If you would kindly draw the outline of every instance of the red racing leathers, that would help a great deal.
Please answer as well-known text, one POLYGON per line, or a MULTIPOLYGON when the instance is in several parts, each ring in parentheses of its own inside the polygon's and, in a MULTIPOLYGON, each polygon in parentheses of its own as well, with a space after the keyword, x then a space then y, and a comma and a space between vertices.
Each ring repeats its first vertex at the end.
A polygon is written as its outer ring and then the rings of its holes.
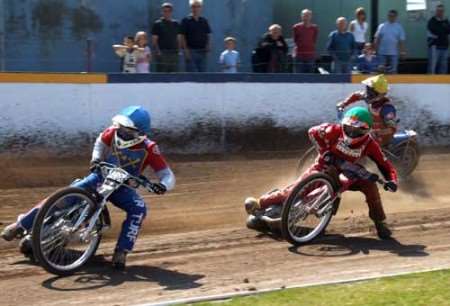
MULTIPOLYGON (((373 99, 369 105, 369 110, 372 115, 374 120, 374 124, 372 130, 372 135, 378 142, 383 147, 389 144, 397 130, 397 119, 396 108, 390 103, 390 99, 384 96, 383 96, 373 99)), ((368 101, 364 92, 355 92, 346 99, 340 106, 344 108, 350 106, 350 105, 359 101, 368 101)))
MULTIPOLYGON (((277 190, 264 195, 260 199, 260 204, 261 208, 266 208, 273 205, 282 205, 289 195, 292 189, 304 178, 312 173, 325 170, 327 166, 323 157, 325 153, 329 152, 338 158, 353 163, 357 162, 364 157, 369 157, 376 164, 386 180, 397 183, 397 173, 391 162, 386 159, 378 143, 370 136, 358 144, 350 146, 345 143, 342 127, 338 124, 322 124, 322 125, 314 127, 309 130, 309 136, 312 142, 316 145, 319 152, 319 157, 314 165, 309 168, 296 182, 282 190, 277 190)), ((382 221, 386 218, 377 185, 373 182, 359 179, 354 181, 349 189, 352 191, 361 191, 365 195, 367 203, 369 207, 369 216, 374 221, 382 221)))

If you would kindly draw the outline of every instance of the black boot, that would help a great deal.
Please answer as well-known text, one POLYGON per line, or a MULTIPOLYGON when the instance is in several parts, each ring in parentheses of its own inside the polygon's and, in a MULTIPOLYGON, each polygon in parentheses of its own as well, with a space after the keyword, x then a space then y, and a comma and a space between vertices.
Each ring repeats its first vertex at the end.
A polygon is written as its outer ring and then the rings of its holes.
POLYGON ((391 238, 392 234, 391 230, 388 228, 387 224, 383 221, 378 221, 374 223, 376 224, 375 225, 377 232, 378 237, 383 240, 386 240, 391 238))
POLYGON ((122 271, 125 270, 126 264, 126 262, 127 252, 116 249, 113 256, 112 263, 114 269, 122 271))

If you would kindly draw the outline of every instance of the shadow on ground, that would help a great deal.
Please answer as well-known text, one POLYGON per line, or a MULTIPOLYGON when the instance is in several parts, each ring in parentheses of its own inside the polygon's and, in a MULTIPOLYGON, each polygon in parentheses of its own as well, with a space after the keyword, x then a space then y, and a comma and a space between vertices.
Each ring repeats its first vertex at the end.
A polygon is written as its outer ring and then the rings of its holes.
POLYGON ((364 254, 368 255, 372 251, 383 251, 403 257, 419 257, 428 256, 429 254, 425 251, 426 247, 425 245, 407 245, 403 244, 394 238, 387 240, 383 240, 367 237, 346 237, 342 235, 326 235, 306 245, 298 247, 290 247, 289 251, 293 253, 305 256, 331 257, 344 256, 349 256, 359 254, 364 254))
POLYGON ((201 287, 202 283, 197 282, 205 276, 198 274, 188 274, 179 272, 175 270, 170 270, 162 267, 158 267, 142 265, 129 265, 124 272, 112 269, 109 262, 106 262, 100 255, 94 259, 92 263, 81 272, 69 277, 61 277, 57 276, 49 278, 42 283, 42 286, 48 289, 60 291, 79 291, 94 290, 106 287, 116 287, 129 282, 147 282, 150 284, 156 284, 164 290, 186 290, 201 287))

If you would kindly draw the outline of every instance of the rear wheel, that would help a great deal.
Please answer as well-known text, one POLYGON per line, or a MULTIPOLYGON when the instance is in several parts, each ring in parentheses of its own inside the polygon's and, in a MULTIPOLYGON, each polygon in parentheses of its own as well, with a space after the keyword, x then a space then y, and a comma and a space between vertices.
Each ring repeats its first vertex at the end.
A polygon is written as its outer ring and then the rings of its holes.
POLYGON ((294 245, 299 245, 307 243, 311 241, 323 233, 335 212, 335 205, 338 201, 336 194, 338 190, 337 182, 330 176, 323 173, 317 173, 308 177, 297 185, 292 191, 290 195, 284 204, 281 219, 281 229, 283 237, 289 242, 294 245))
POLYGON ((54 274, 63 276, 70 275, 74 273, 84 266, 95 253, 99 245, 101 238, 101 229, 103 226, 103 221, 100 217, 92 232, 88 233, 86 232, 91 216, 97 208, 97 203, 94 197, 89 193, 81 188, 70 187, 61 190, 49 197, 40 209, 33 226, 33 251, 36 258, 40 265, 47 271, 54 274))
POLYGON ((417 167, 420 159, 420 152, 418 147, 416 143, 405 143, 393 149, 390 155, 390 158, 394 165, 397 170, 398 174, 401 179, 408 179, 417 167))
POLYGON ((301 176, 308 168, 314 164, 316 159, 317 159, 318 154, 316 149, 314 146, 310 148, 300 157, 297 167, 297 176, 301 176))

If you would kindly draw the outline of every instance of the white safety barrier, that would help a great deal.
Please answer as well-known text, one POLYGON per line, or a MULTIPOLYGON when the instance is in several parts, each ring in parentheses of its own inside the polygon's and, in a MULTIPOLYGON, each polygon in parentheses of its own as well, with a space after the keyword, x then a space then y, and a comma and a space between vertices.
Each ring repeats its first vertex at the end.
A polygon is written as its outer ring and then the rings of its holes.
MULTIPOLYGON (((154 83, 132 84, 13 84, 0 84, 0 151, 42 149, 69 151, 90 146, 93 137, 110 123, 111 117, 122 108, 129 105, 142 105, 152 112, 152 125, 156 132, 156 138, 164 143, 166 137, 171 140, 165 145, 170 151, 196 153, 218 152, 228 147, 241 148, 250 140, 244 137, 246 132, 263 142, 272 137, 280 137, 278 133, 272 134, 271 130, 284 130, 283 134, 302 135, 312 125, 328 121, 334 121, 336 117, 335 104, 354 91, 364 89, 359 84, 226 83, 154 83)), ((398 109, 401 126, 418 130, 421 142, 426 145, 450 145, 450 84, 397 84, 391 86, 391 96, 398 109)), ((263 149, 271 149, 269 144, 263 149)), ((284 149, 278 145, 276 149, 284 149)))

